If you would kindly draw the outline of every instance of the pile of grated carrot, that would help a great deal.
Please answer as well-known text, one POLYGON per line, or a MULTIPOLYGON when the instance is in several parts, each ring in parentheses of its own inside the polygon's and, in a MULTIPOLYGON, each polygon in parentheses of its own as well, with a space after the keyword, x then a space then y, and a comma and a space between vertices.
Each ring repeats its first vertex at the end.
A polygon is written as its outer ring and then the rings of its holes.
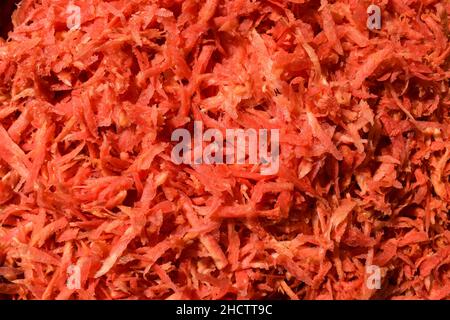
POLYGON ((0 299, 441 299, 450 298, 450 33, 448 1, 358 0, 205 0, 158 0, 22 0, 12 16, 13 28, 0 43, 0 299), (275 175, 261 175, 258 164, 175 164, 171 158, 173 130, 183 128, 192 131, 193 121, 201 121, 206 129, 280 129, 280 169, 275 175), (381 27, 371 30, 367 23, 371 3, 380 9, 381 27), (378 275, 379 286, 370 282, 378 275))

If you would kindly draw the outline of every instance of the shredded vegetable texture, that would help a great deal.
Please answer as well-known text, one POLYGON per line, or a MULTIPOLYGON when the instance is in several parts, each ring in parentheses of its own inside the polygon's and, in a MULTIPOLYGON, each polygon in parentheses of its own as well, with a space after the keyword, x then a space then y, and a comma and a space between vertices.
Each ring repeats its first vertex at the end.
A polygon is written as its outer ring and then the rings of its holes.
POLYGON ((9 299, 450 299, 450 99, 449 90, 450 42, 450 3, 445 0, 362 0, 277 0, 265 1, 243 0, 116 0, 22 0, 12 15, 13 29, 0 43, 0 298, 9 299), (225 164, 175 165, 171 160, 171 133, 179 127, 192 131, 193 121, 202 121, 206 128, 280 129, 280 169, 276 175, 262 176, 258 164, 225 164), (373 3, 381 8, 381 29, 367 29, 367 8, 373 3), (369 285, 375 274, 366 272, 379 266, 380 288, 369 285), (69 286, 68 278, 78 276, 79 287, 69 286), (79 29, 72 9, 80 8, 79 29))

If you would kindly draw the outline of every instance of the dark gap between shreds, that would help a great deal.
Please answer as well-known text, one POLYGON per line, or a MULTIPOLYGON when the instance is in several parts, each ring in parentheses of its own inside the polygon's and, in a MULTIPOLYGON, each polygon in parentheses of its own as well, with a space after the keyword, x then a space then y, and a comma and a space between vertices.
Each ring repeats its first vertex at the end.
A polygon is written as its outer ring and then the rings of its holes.
POLYGON ((0 3, 0 37, 6 40, 8 37, 8 33, 13 29, 12 20, 12 14, 16 7, 16 5, 21 1, 17 0, 5 0, 7 1, 2 1, 2 3, 0 3))

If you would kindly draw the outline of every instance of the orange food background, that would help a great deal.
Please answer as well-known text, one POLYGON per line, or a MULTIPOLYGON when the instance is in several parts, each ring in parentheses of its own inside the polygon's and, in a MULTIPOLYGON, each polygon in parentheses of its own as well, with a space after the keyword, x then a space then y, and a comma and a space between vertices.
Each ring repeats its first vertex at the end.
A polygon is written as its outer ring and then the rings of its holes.
POLYGON ((372 2, 381 8, 381 30, 369 30, 366 25, 370 1, 244 0, 169 1, 117 0, 23 0, 13 15, 13 30, 0 44, 0 297, 6 299, 443 299, 450 297, 450 188, 449 1, 386 0, 372 2), (202 121, 206 128, 280 129, 280 171, 272 176, 261 175, 257 165, 175 165, 171 160, 171 133, 178 128, 192 129, 193 120, 202 121), (381 287, 377 290, 367 285, 369 266, 380 267, 381 287), (68 29, 71 4, 80 7, 80 28, 68 29), (71 265, 79 269, 80 287, 74 289, 67 285, 71 265))

